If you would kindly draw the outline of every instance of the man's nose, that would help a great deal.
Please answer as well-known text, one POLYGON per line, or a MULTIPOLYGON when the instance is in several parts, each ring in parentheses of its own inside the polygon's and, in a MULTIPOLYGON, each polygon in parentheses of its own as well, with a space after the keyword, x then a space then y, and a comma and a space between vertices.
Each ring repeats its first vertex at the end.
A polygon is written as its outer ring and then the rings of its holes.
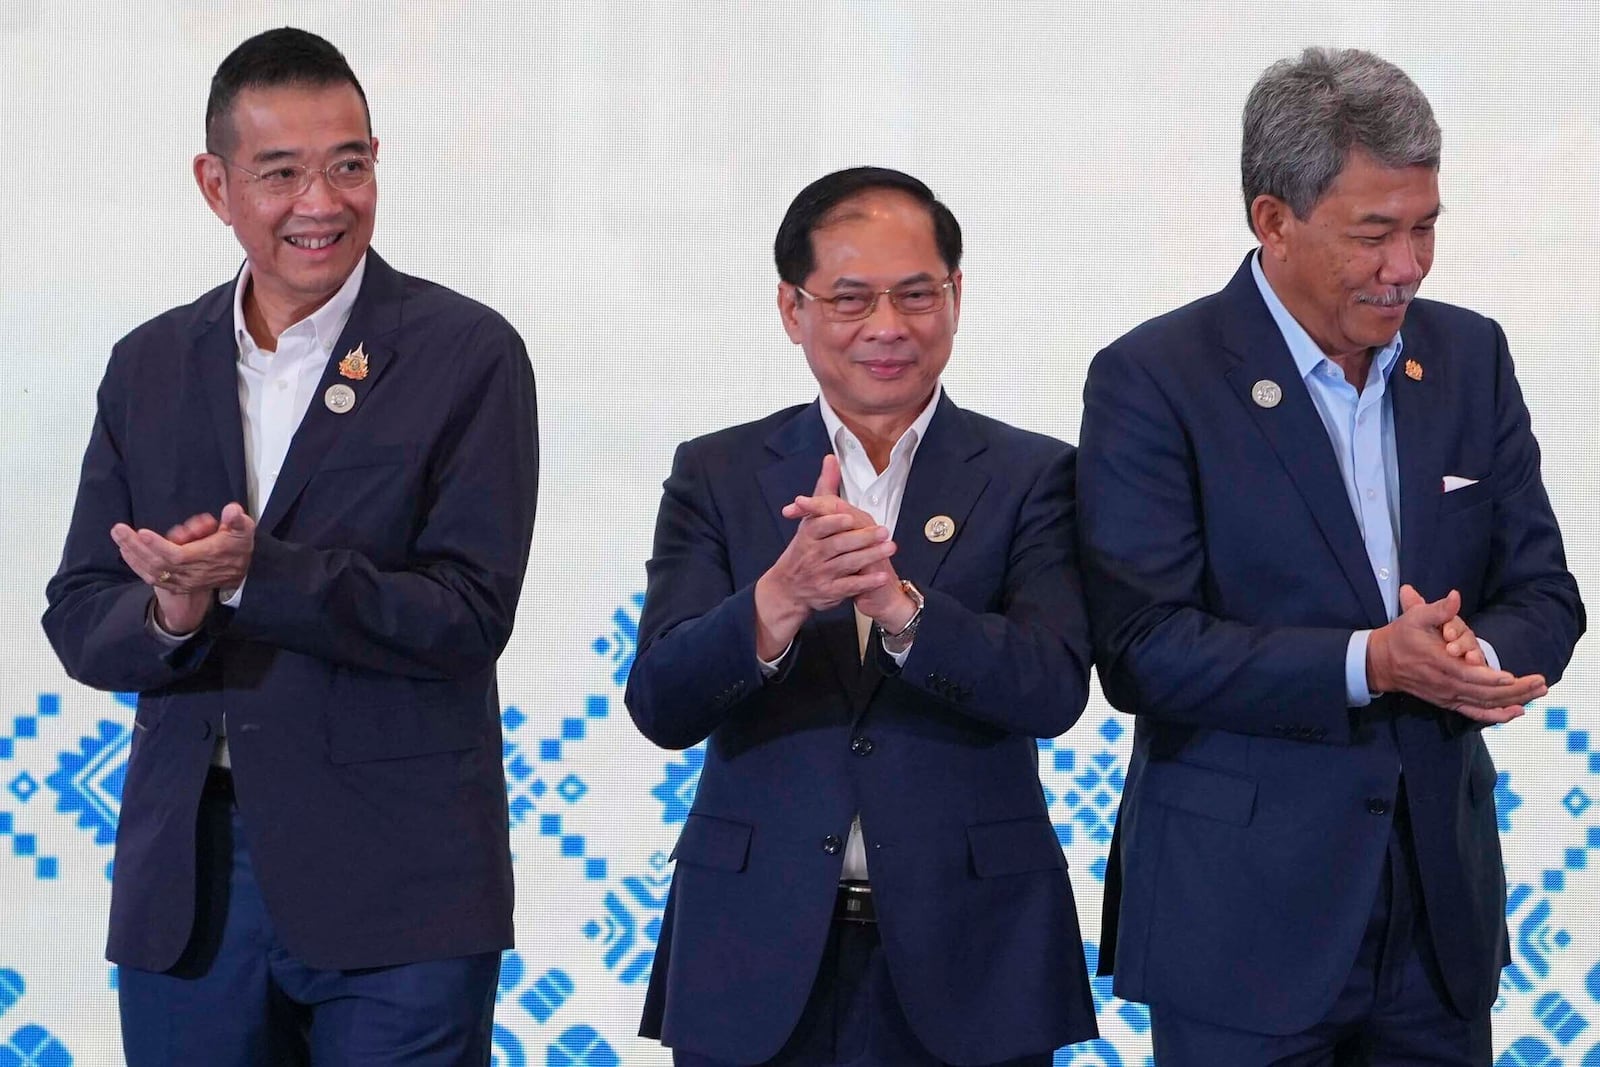
POLYGON ((341 207, 337 192, 328 180, 327 174, 321 170, 309 172, 307 188, 295 198, 295 205, 298 213, 317 215, 336 213, 341 207))
POLYGON ((1385 252, 1381 281, 1386 284, 1402 286, 1418 284, 1424 276, 1424 252, 1419 246, 1420 237, 1408 234, 1399 240, 1390 242, 1385 252))
POLYGON ((899 336, 906 332, 905 317, 894 304, 888 293, 880 293, 877 297, 876 303, 865 322, 865 329, 869 336, 899 336))

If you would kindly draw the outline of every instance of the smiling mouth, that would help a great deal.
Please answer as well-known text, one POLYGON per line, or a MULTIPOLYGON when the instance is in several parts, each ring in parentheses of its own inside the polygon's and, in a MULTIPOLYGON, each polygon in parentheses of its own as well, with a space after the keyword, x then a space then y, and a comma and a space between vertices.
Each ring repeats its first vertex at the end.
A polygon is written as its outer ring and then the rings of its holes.
POLYGON ((310 251, 320 250, 331 246, 343 238, 343 232, 335 234, 319 237, 291 235, 284 238, 285 242, 294 247, 310 251))

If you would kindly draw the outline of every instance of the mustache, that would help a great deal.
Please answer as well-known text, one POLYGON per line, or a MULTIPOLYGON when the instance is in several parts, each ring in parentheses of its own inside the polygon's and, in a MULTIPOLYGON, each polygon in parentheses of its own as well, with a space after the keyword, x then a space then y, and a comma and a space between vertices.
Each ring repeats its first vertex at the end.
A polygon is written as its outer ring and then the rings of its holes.
POLYGON ((1382 307, 1394 307, 1408 304, 1415 296, 1419 287, 1416 283, 1411 285, 1386 287, 1376 293, 1361 293, 1357 295, 1357 302, 1382 307))

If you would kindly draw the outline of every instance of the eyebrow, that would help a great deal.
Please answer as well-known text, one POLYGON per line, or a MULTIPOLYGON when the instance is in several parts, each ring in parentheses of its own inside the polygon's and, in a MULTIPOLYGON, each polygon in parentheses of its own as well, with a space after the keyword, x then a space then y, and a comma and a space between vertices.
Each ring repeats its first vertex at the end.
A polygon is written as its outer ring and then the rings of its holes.
MULTIPOLYGON (((856 278, 843 277, 836 280, 832 286, 836 290, 841 288, 860 289, 873 289, 870 283, 856 278)), ((926 272, 920 272, 903 278, 889 288, 899 288, 905 285, 934 280, 934 276, 926 272)))
MULTIPOLYGON (((1392 226, 1400 222, 1397 218, 1376 213, 1371 213, 1357 220, 1355 225, 1371 225, 1392 226)), ((1438 219, 1443 211, 1442 203, 1418 221, 1425 222, 1438 219)))
MULTIPOLYGON (((255 154, 252 158, 253 162, 260 164, 272 163, 300 158, 304 153, 285 148, 269 148, 255 154)), ((370 155, 370 143, 359 140, 352 140, 337 145, 328 152, 329 156, 340 157, 355 153, 370 155)))

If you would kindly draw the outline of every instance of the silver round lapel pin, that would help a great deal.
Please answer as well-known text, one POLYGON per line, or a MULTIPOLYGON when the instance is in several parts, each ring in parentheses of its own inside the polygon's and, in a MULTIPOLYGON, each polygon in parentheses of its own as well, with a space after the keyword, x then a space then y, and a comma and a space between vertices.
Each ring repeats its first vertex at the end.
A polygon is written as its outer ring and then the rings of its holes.
POLYGON ((324 395, 325 406, 332 412, 336 414, 345 414, 354 408, 356 398, 354 390, 349 386, 341 383, 329 386, 324 395))
POLYGON ((1276 407, 1282 401, 1282 389, 1277 383, 1269 379, 1263 379, 1254 383, 1251 390, 1251 396, 1254 402, 1262 408, 1269 409, 1276 407))

